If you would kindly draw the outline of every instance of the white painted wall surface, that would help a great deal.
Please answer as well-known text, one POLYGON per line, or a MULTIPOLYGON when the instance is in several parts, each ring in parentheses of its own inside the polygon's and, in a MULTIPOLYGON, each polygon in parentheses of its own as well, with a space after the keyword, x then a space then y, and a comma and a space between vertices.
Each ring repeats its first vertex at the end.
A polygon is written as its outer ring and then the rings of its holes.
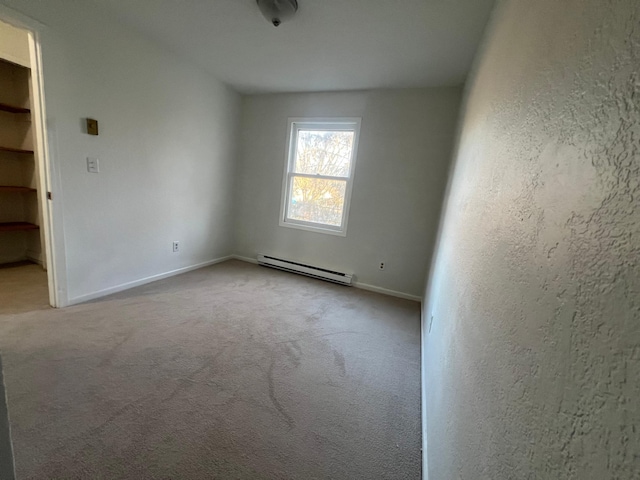
POLYGON ((3 4, 44 24, 42 31, 45 91, 50 152, 56 167, 53 177, 55 220, 64 228, 65 250, 56 252, 58 260, 66 266, 68 291, 63 293, 73 302, 142 279, 204 262, 233 253, 232 180, 235 174, 235 152, 240 101, 239 96, 220 82, 173 55, 165 52, 95 9, 78 2, 26 0, 3 0, 3 4), (100 136, 84 134, 84 120, 87 116, 99 120, 100 136), (100 158, 100 174, 89 174, 85 166, 88 156, 100 158), (181 253, 174 254, 171 247, 174 240, 180 241, 181 253))
POLYGON ((359 282, 418 297, 423 290, 425 274, 435 236, 453 141, 461 91, 457 88, 307 94, 252 95, 243 98, 241 150, 236 201, 236 253, 253 258, 262 253, 356 274, 359 282), (362 117, 358 156, 346 237, 296 230, 279 226, 282 179, 285 166, 288 117, 362 117), (385 271, 377 269, 381 261, 385 262, 385 271))
POLYGON ((14 27, 4 22, 0 21, 0 57, 22 66, 30 67, 30 60, 28 38, 28 32, 14 27))
POLYGON ((576 479, 638 479, 640 443, 640 196, 640 3, 635 0, 605 2, 597 0, 539 1, 505 1, 498 12, 476 72, 470 82, 455 165, 425 318, 435 313, 431 333, 424 336, 429 480, 576 479))

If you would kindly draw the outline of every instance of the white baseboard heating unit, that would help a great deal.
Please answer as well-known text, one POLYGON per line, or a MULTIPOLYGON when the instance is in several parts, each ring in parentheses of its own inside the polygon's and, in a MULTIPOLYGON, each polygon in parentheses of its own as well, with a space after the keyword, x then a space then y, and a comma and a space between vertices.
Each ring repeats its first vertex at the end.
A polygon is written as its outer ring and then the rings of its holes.
POLYGON ((352 285, 353 281, 353 275, 304 264, 274 257, 258 254, 257 259, 260 265, 290 272, 308 276, 344 285, 352 285))

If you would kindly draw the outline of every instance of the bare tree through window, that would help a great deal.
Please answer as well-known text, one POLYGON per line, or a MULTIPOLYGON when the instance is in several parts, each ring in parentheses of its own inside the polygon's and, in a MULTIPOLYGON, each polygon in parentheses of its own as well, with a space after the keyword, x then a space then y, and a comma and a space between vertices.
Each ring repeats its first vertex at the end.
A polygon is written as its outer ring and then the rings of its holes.
POLYGON ((291 204, 289 210, 289 217, 295 219, 337 226, 341 224, 345 197, 346 179, 349 174, 354 132, 314 131, 299 131, 295 164, 295 173, 300 173, 325 177, 344 177, 344 180, 337 179, 315 178, 292 175, 291 204))

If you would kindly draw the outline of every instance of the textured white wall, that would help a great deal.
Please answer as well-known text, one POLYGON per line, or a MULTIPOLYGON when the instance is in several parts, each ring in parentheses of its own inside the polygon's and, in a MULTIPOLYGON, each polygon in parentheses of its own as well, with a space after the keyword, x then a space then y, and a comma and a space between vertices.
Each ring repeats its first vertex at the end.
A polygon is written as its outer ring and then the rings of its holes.
POLYGON ((78 2, 25 0, 3 0, 4 4, 46 25, 42 29, 45 93, 50 152, 57 168, 54 174, 54 214, 58 225, 64 227, 65 251, 56 251, 58 260, 66 269, 68 297, 73 301, 131 282, 214 259, 233 253, 232 180, 235 174, 235 152, 240 105, 240 96, 218 81, 175 56, 161 50, 93 8, 78 2), (87 116, 99 120, 100 136, 84 134, 83 121, 87 116), (90 156, 100 158, 100 174, 87 173, 85 159, 90 156), (181 242, 181 253, 173 254, 170 245, 175 239, 181 242))
POLYGON ((424 287, 425 272, 431 256, 430 249, 434 241, 454 136, 461 91, 456 88, 311 94, 256 95, 244 97, 237 202, 236 253, 255 259, 257 253, 269 254, 357 274, 359 282, 411 295, 420 295, 424 287), (285 165, 288 117, 340 117, 362 117, 361 132, 347 234, 343 237, 303 231, 279 226, 282 179, 285 165), (378 263, 385 261, 386 269, 380 272, 378 263))
POLYGON ((425 336, 425 357, 429 479, 638 479, 640 468, 640 210, 640 3, 635 0, 604 1, 594 0, 503 1, 470 85, 455 165, 425 318, 435 314, 430 334, 425 336))

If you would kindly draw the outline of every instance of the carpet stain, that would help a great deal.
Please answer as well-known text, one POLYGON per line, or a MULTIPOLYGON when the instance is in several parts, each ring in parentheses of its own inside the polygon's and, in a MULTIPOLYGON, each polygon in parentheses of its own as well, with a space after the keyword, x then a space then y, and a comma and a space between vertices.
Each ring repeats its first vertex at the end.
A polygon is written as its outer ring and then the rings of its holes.
POLYGON ((297 340, 292 341, 284 344, 285 348, 284 352, 292 364, 296 367, 300 366, 302 354, 302 350, 297 340))
POLYGON ((291 340, 287 340, 275 342, 274 345, 283 344, 294 342, 297 342, 317 339, 325 337, 346 334, 350 334, 367 335, 363 332, 353 331, 338 331, 334 332, 316 335, 304 336, 306 337, 291 340))
POLYGON ((329 307, 327 305, 323 305, 316 309, 318 310, 306 318, 306 321, 310 323, 315 323, 321 320, 326 314, 329 307))
POLYGON ((218 360, 225 352, 226 346, 222 346, 214 355, 210 357, 199 367, 187 376, 185 377, 175 379, 177 384, 169 394, 163 399, 162 403, 168 402, 174 399, 178 395, 185 392, 192 387, 196 385, 204 385, 215 388, 219 390, 223 390, 222 386, 215 381, 201 382, 197 381, 195 377, 206 370, 211 369, 215 366, 218 360))
POLYGON ((338 351, 334 349, 333 351, 334 359, 334 364, 338 367, 340 371, 340 375, 343 377, 346 376, 346 364, 344 355, 338 351))
POLYGON ((100 362, 99 366, 102 367, 109 365, 117 355, 121 349, 122 346, 132 337, 136 330, 132 329, 123 336, 106 354, 100 362))
POLYGON ((275 394, 275 387, 274 383, 273 372, 275 364, 275 358, 272 358, 267 374, 268 387, 268 391, 270 399, 273 405, 283 418, 289 427, 290 430, 295 427, 295 423, 291 416, 288 414, 278 400, 275 394))

